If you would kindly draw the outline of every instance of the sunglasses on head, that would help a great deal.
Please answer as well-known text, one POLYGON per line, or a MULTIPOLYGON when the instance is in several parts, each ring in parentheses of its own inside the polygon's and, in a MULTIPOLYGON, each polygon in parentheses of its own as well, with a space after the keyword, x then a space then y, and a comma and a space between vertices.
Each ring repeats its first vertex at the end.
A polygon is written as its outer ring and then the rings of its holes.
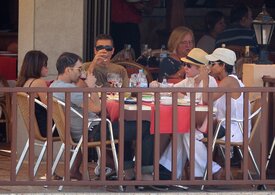
POLYGON ((108 45, 99 45, 95 47, 97 51, 105 49, 107 51, 112 51, 113 49, 113 47, 108 45))
POLYGON ((185 67, 186 65, 187 68, 191 68, 192 65, 189 63, 183 62, 183 66, 185 67))

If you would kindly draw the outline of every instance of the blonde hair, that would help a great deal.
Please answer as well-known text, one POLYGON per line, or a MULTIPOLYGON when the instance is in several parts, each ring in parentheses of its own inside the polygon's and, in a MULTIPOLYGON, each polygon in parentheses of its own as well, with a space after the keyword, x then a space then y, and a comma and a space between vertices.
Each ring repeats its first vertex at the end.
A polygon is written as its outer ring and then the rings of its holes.
POLYGON ((181 41, 183 37, 184 37, 188 34, 192 34, 191 35, 193 39, 193 43, 194 41, 194 35, 192 30, 184 26, 179 26, 174 29, 170 35, 167 46, 169 51, 171 52, 175 51, 177 47, 181 41))

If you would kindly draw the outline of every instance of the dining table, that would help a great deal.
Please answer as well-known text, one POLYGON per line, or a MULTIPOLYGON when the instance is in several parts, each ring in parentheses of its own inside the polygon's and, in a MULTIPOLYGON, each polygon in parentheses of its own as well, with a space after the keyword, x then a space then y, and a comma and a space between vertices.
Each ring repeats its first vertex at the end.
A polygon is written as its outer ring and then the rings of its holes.
MULTIPOLYGON (((173 127, 173 108, 172 103, 165 103, 160 100, 159 109, 159 132, 162 134, 171 134, 173 127)), ((191 121, 191 109, 190 102, 178 102, 178 105, 176 106, 178 119, 177 122, 177 133, 187 133, 190 131, 191 121)), ((150 134, 154 134, 155 130, 155 126, 156 106, 155 102, 152 98, 151 102, 147 100, 142 102, 142 120, 146 120, 150 121, 151 126, 150 127, 150 134)), ((120 106, 118 100, 107 100, 106 105, 108 114, 111 120, 111 121, 119 120, 119 110, 120 106)), ((130 104, 124 104, 124 120, 137 120, 137 105, 132 103, 130 104)), ((200 115, 206 117, 208 110, 208 105, 201 105, 196 103, 195 108, 195 113, 200 115)))

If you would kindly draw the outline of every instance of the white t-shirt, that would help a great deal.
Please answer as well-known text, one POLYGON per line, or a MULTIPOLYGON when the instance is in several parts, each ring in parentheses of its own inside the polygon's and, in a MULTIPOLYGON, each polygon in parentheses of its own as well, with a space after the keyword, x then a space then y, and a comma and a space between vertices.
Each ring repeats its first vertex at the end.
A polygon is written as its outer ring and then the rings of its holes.
MULTIPOLYGON (((195 76, 194 78, 190 77, 188 77, 186 78, 178 83, 177 83, 172 86, 177 87, 194 87, 195 85, 195 76)), ((207 86, 212 87, 217 87, 218 85, 214 77, 213 77, 209 75, 209 85, 207 86)), ((202 93, 196 93, 196 101, 197 101, 201 102, 202 100, 202 93)), ((201 81, 198 86, 198 87, 203 87, 203 81, 201 81)), ((187 93, 187 98, 191 99, 190 98, 190 93, 187 93)))

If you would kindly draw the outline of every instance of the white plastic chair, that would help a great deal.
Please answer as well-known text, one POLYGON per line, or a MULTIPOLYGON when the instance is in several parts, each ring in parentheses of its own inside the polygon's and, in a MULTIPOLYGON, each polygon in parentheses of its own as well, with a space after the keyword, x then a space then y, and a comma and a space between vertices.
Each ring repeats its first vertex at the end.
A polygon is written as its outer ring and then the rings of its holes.
MULTIPOLYGON (((53 118, 58 129, 59 135, 60 137, 62 142, 63 142, 58 153, 52 169, 52 173, 55 171, 57 164, 61 157, 65 149, 65 115, 64 113, 65 103, 56 99, 54 99, 53 104, 53 118)), ((119 142, 113 138, 113 131, 111 121, 108 119, 106 119, 107 124, 109 128, 109 132, 110 134, 109 140, 106 140, 106 145, 111 145, 111 149, 112 151, 116 174, 118 173, 118 162, 115 144, 119 142)), ((80 149, 83 141, 83 135, 78 142, 74 142, 70 135, 70 145, 72 146, 71 153, 72 151, 72 156, 71 156, 69 168, 71 169, 72 166, 75 160, 76 156, 80 149)), ((98 155, 98 156, 99 161, 101 157, 100 152, 100 148, 101 142, 99 141, 95 141, 91 142, 88 142, 88 147, 96 147, 98 155)), ((81 118, 83 118, 82 114, 81 114, 77 111, 71 107, 70 110, 75 114, 81 118)), ((98 119, 90 120, 88 121, 88 125, 87 130, 91 123, 98 121, 102 121, 99 117, 98 119)), ((63 188, 63 186, 59 186, 58 190, 61 191, 63 188)), ((124 189, 120 185, 121 190, 124 189)))
MULTIPOLYGON (((252 151, 249 145, 257 129, 261 116, 261 108, 260 106, 253 114, 252 113, 248 119, 250 122, 252 119, 256 119, 256 120, 252 128, 250 136, 248 139, 248 152, 250 157, 252 161, 258 176, 260 176, 260 172, 257 164, 252 151)), ((223 158, 225 159, 224 147, 226 143, 225 140, 219 139, 217 139, 218 134, 221 126, 226 120, 225 118, 220 121, 219 122, 215 131, 214 138, 213 136, 212 152, 214 151, 214 147, 217 146, 221 151, 223 158)), ((234 146, 237 147, 238 151, 239 152, 242 159, 243 159, 243 155, 242 150, 243 146, 243 142, 230 142, 230 146, 234 146)), ((240 120, 232 118, 231 117, 231 122, 233 122, 233 121, 237 122, 239 126, 242 133, 243 135, 243 124, 244 120, 240 120)), ((204 175, 203 180, 206 180, 207 174, 207 167, 206 167, 204 175)), ((202 142, 207 143, 208 143, 208 139, 203 137, 202 142)), ((249 170, 248 169, 248 174, 250 179, 253 180, 252 176, 249 170)), ((202 191, 204 189, 204 185, 202 185, 201 188, 202 191)))
MULTIPOLYGON (((34 141, 35 146, 38 146, 42 148, 35 164, 34 169, 34 176, 35 176, 40 165, 43 157, 45 153, 47 146, 47 137, 43 137, 40 132, 39 129, 36 117, 34 116, 35 117, 34 122, 34 127, 35 143, 34 141)), ((23 118, 25 124, 29 134, 30 129, 29 125, 30 115, 30 106, 29 95, 26 93, 21 92, 17 93, 17 102, 23 118)), ((17 175, 21 167, 27 153, 29 149, 29 139, 28 139, 20 156, 18 162, 16 166, 16 175, 17 175)), ((35 102, 46 109, 47 109, 47 106, 39 100, 35 99, 35 102)), ((60 141, 61 141, 59 137, 53 137, 53 142, 60 141)), ((53 133, 55 129, 55 125, 53 125, 52 130, 53 133)))

